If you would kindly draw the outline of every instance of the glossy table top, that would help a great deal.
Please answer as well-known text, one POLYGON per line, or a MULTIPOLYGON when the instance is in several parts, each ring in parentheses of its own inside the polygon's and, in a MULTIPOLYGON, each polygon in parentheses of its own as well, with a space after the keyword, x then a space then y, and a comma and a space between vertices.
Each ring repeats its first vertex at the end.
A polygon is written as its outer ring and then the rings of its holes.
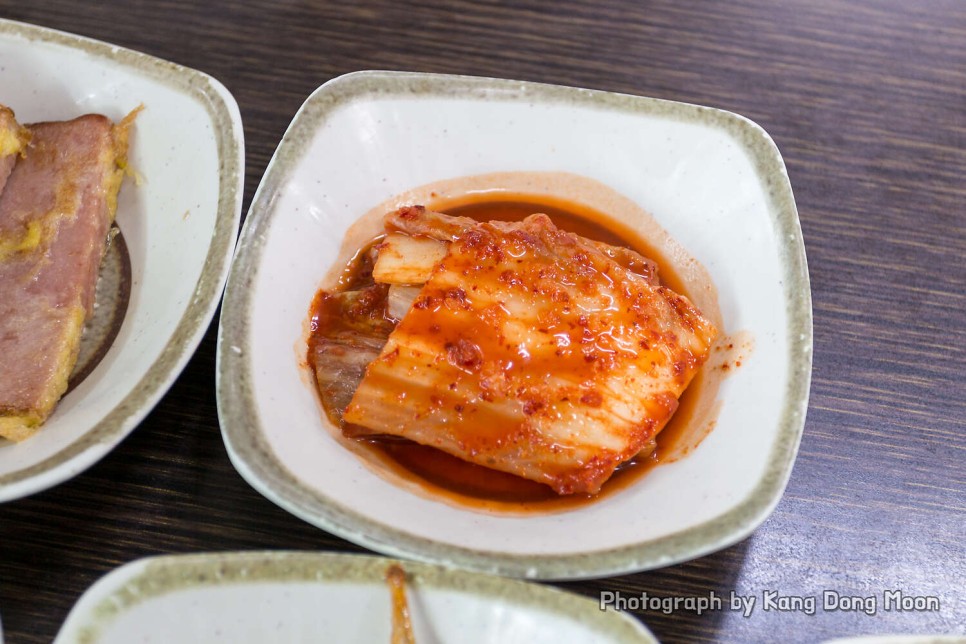
MULTIPOLYGON (((105 1, 87 6, 65 0, 29 3, 0 0, 0 16, 93 37, 205 71, 225 84, 240 105, 246 140, 245 210, 278 141, 299 105, 318 85, 340 74, 361 69, 392 69, 502 77, 615 91, 715 106, 748 116, 768 130, 782 151, 797 201, 809 262, 814 312, 814 367, 809 410, 799 456, 784 496, 769 520, 740 544, 697 560, 655 571, 558 585, 596 599, 602 591, 621 591, 624 597, 723 597, 722 606, 700 614, 684 605, 664 611, 660 605, 633 611, 663 641, 811 641, 870 633, 966 633, 966 383, 966 5, 956 2, 693 3, 612 1, 577 3, 258 2, 206 3, 105 1), (886 610, 898 590, 903 596, 938 597, 939 610, 886 610), (876 597, 875 610, 835 610, 824 603, 833 596, 876 597), (814 610, 781 610, 780 596, 815 598, 814 610), (748 616, 729 605, 732 594, 756 599, 748 616)), ((192 360, 166 397, 126 441, 90 470, 51 490, 0 506, 0 615, 7 643, 49 642, 82 592, 106 572, 133 559, 156 554, 252 549, 362 550, 284 512, 249 487, 229 463, 218 427, 214 393, 215 323, 192 360)))

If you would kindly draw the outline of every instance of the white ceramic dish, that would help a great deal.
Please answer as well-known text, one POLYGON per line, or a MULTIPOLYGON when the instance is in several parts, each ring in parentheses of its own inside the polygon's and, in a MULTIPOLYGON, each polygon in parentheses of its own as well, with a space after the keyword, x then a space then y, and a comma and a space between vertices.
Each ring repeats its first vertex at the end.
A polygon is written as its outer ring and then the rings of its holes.
MULTIPOLYGON (((82 642, 90 644, 174 642, 181 644, 217 642, 247 643, 278 642, 389 642, 392 613, 390 597, 384 574, 393 561, 375 556, 294 553, 236 553, 158 557, 132 562, 108 574, 89 589, 73 608, 55 641, 60 644, 82 642)), ((405 563, 407 600, 417 642, 454 642, 498 644, 525 644, 578 642, 643 643, 657 642, 644 626, 630 616, 613 610, 601 611, 595 601, 551 588, 421 564, 405 563)))
POLYGON ((174 381, 200 341, 218 305, 236 239, 241 207, 244 157, 243 135, 237 103, 222 85, 205 74, 115 46, 30 25, 0 20, 0 102, 13 108, 21 122, 68 119, 94 111, 118 120, 141 103, 145 108, 137 118, 129 153, 130 164, 144 178, 139 186, 127 180, 120 193, 117 219, 131 257, 131 294, 124 321, 109 351, 91 373, 63 399, 38 434, 19 444, 0 440, 0 501, 14 499, 50 487, 81 472, 102 457, 137 425, 174 381))
POLYGON ((741 540, 765 519, 780 498, 794 461, 804 422, 811 368, 811 306, 803 243, 791 189, 778 149, 762 129, 741 116, 708 108, 622 95, 501 80, 363 71, 327 82, 305 102, 283 139, 253 201, 227 288, 220 327, 217 390, 222 431, 231 459, 246 481, 280 506, 326 530, 384 553, 514 576, 544 578, 593 577, 659 567, 706 554, 741 540), (653 214, 669 233, 708 268, 716 283, 726 330, 750 332, 756 346, 750 359, 721 386, 718 426, 687 458, 657 468, 633 485, 596 503, 558 514, 510 516, 466 510, 411 492, 374 473, 333 438, 297 353, 310 301, 333 262, 345 231, 358 217, 392 196, 441 179, 513 170, 575 173, 602 182, 653 214))

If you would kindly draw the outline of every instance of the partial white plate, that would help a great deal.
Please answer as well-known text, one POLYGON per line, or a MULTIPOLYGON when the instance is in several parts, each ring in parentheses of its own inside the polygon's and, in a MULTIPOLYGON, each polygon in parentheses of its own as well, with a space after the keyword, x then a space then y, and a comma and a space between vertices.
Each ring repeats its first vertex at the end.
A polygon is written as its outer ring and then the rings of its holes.
POLYGON ((596 577, 665 566, 717 550, 743 539, 769 515, 785 488, 801 437, 810 382, 812 334, 809 283, 798 216, 783 162, 774 142, 759 126, 735 114, 704 107, 609 93, 492 79, 362 71, 338 78, 320 87, 300 109, 269 166, 250 209, 226 291, 219 336, 217 390, 222 431, 231 460, 245 479, 274 503, 326 530, 383 553, 513 576, 536 578, 596 577), (631 486, 596 503, 558 514, 511 516, 471 511, 418 495, 377 475, 334 439, 297 353, 310 301, 335 260, 344 232, 364 213, 395 195, 441 179, 508 171, 571 173, 601 182, 653 214, 660 224, 709 270, 717 286, 726 331, 745 331, 754 338, 754 353, 720 388, 721 407, 716 429, 687 458, 657 468, 631 486))
POLYGON ((133 430, 169 388, 197 347, 218 305, 237 235, 243 191, 244 144, 240 115, 233 97, 219 82, 202 73, 112 45, 30 25, 0 19, 0 102, 13 108, 21 122, 68 119, 90 112, 102 113, 117 121, 141 103, 145 108, 136 121, 129 154, 130 165, 144 178, 139 186, 128 179, 120 192, 117 219, 127 243, 132 265, 131 295, 124 323, 105 357, 90 375, 61 401, 55 412, 36 435, 19 444, 0 440, 0 502, 18 498, 47 488, 76 475, 98 460, 133 430))
MULTIPOLYGON (((289 552, 261 552, 171 556, 143 559, 120 567, 94 584, 74 607, 54 642, 101 644, 143 642, 209 643, 318 642, 365 643, 390 641, 392 607, 385 575, 393 560, 370 556, 289 552)), ((642 624, 625 613, 600 609, 596 601, 547 587, 416 563, 401 563, 407 575, 406 593, 417 643, 557 644, 571 642, 648 643, 657 641, 642 624)))
POLYGON ((822 644, 966 644, 966 635, 942 635, 886 634, 882 635, 865 635, 827 640, 822 644))

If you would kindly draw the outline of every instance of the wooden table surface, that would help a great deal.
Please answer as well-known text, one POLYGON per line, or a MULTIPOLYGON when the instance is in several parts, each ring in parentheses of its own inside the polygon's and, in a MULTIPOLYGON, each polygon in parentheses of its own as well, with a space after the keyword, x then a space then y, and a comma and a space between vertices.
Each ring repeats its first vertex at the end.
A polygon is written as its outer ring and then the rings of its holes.
MULTIPOLYGON (((203 70, 224 82, 240 104, 247 142, 244 210, 283 132, 302 101, 320 84, 340 74, 360 69, 394 69, 504 77, 595 88, 709 105, 741 113, 762 125, 775 139, 785 158, 804 230, 814 302, 814 372, 806 428, 790 483, 777 509, 751 537, 719 553, 661 570, 560 586, 596 598, 602 589, 661 596, 755 595, 759 605, 749 618, 725 608, 700 615, 685 610, 636 612, 662 641, 815 642, 826 638, 875 633, 966 633, 966 383, 966 4, 959 2, 699 2, 410 2, 374 0, 353 3, 237 0, 229 3, 196 3, 179 0, 110 0, 84 5, 73 0, 0 1, 0 16, 98 38, 203 70), (879 598, 876 615, 822 609, 823 591, 879 598), (815 615, 762 610, 764 593, 819 597, 815 615), (883 592, 939 597, 939 611, 884 611, 883 592)), ((354 551, 361 549, 290 516, 249 487, 230 465, 219 433, 214 393, 216 323, 171 391, 128 439, 90 470, 51 490, 0 506, 0 612, 7 643, 49 642, 81 593, 106 572, 136 558, 156 554, 267 548, 354 551)))

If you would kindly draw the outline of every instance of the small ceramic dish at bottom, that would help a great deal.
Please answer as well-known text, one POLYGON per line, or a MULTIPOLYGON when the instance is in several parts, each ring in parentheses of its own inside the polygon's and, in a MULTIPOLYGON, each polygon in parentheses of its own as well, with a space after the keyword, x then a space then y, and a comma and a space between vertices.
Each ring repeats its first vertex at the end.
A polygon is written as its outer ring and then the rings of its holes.
POLYGON ((446 642, 520 644, 583 642, 650 644, 657 641, 641 623, 623 612, 599 609, 598 602, 548 587, 428 565, 360 555, 292 552, 254 552, 167 556, 138 560, 113 571, 94 584, 74 606, 57 637, 55 643, 124 644, 131 642, 178 642, 184 644, 224 641, 238 644, 271 642, 389 642, 395 605, 385 576, 392 565, 403 569, 405 601, 399 608, 407 608, 416 642, 446 642))

